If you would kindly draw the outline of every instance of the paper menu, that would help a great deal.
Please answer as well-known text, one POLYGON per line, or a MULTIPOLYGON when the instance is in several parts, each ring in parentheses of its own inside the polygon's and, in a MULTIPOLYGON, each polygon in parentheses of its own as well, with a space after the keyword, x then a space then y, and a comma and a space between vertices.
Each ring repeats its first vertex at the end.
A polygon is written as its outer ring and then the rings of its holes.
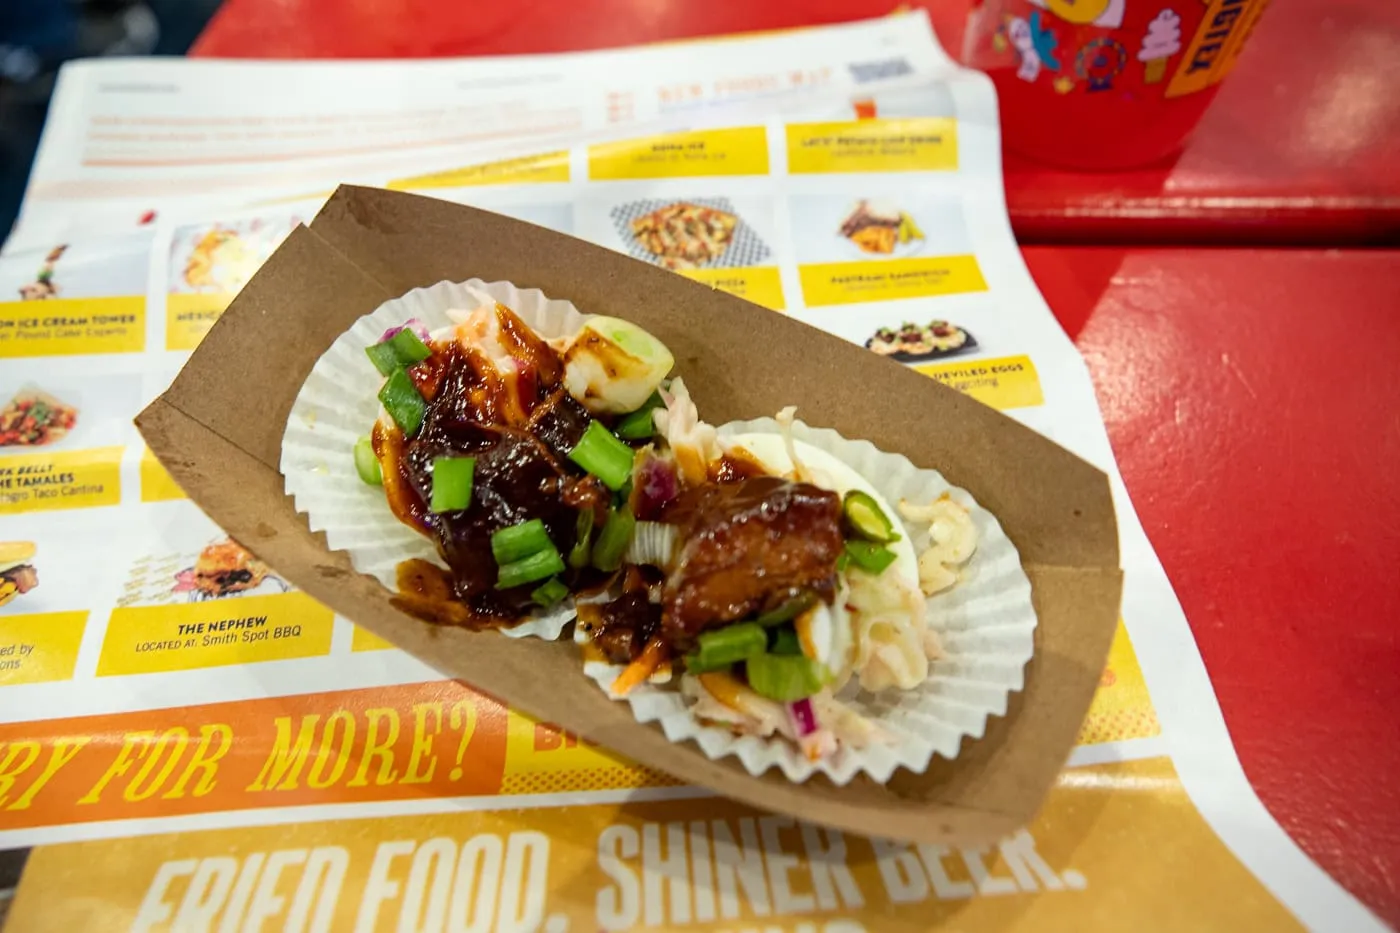
POLYGON ((922 11, 836 27, 564 55, 385 62, 241 62, 153 59, 68 64, 60 76, 18 224, 7 251, 66 237, 80 208, 83 229, 129 229, 174 206, 235 204, 254 196, 305 191, 309 186, 375 178, 406 158, 430 164, 444 156, 467 165, 470 149, 533 142, 538 152, 549 138, 567 139, 600 129, 695 118, 711 108, 745 101, 762 104, 816 92, 845 92, 911 77, 942 75, 953 70, 922 11))
MULTIPOLYGON (((83 850, 39 849, 33 890, 53 890, 55 865, 88 863, 111 916, 201 908, 195 878, 218 891, 226 864, 204 863, 233 827, 241 841, 226 898, 248 871, 247 914, 274 851, 344 847, 346 880, 326 909, 358 919, 376 860, 400 893, 374 902, 380 924, 393 927, 405 902, 432 906, 432 869, 448 856, 432 834, 501 839, 502 870, 511 837, 549 840, 551 869, 515 903, 524 918, 566 916, 571 924, 768 925, 877 928, 955 905, 969 925, 1007 923, 1005 911, 1098 926, 1166 915, 1142 877, 1171 890, 1185 864, 1217 864, 1239 897, 1213 915, 1207 890, 1181 919, 1198 927, 1285 926, 1280 904, 1313 927, 1363 928, 1370 918, 1310 865, 1259 806, 1239 771, 1184 618, 1115 474, 1127 584, 1123 622, 1069 769, 1042 820, 992 853, 896 852, 848 839, 845 856, 861 906, 831 876, 825 896, 814 879, 775 889, 772 866, 830 864, 796 827, 751 825, 765 880, 766 913, 738 887, 736 913, 705 914, 701 862, 712 880, 744 858, 744 815, 678 787, 449 683, 343 620, 319 613, 236 553, 145 455, 123 419, 162 388, 245 274, 315 202, 285 201, 253 207, 166 209, 155 223, 108 249, 78 235, 52 267, 58 298, 0 303, 0 405, 31 381, 79 409, 78 423, 57 444, 0 452, 0 494, 29 489, 28 506, 0 495, 1 537, 35 542, 39 587, 0 608, 0 783, 0 845, 144 836, 163 857, 125 865, 98 842, 83 850), (670 897, 670 826, 699 824, 709 858, 687 860, 689 921, 670 897), (658 808, 643 816, 627 831, 637 798, 658 808), (463 746, 465 703, 476 712, 474 731, 463 746), (403 822, 432 813, 434 830, 403 822), (1124 837, 1149 841, 1130 858, 1124 837), (713 856, 727 832, 737 849, 713 856), (407 898, 416 869, 425 893, 407 898), (364 845, 339 838, 349 825, 364 845)), ((496 209, 663 265, 892 356, 1001 409, 1112 472, 1112 457, 1083 364, 1045 306, 1014 249, 1002 200, 994 104, 978 79, 952 73, 938 82, 898 76, 875 94, 811 93, 773 113, 725 109, 678 133, 663 121, 532 149, 501 147, 487 166, 408 154, 372 181, 496 209), (699 246, 654 249, 648 234, 685 220, 707 230, 699 246)), ((44 241, 0 259, 0 283, 35 284, 54 244, 44 241)), ((284 856, 284 874, 282 916, 294 909, 302 877, 284 856)), ((262 191, 254 181, 245 202, 316 190, 262 191)))

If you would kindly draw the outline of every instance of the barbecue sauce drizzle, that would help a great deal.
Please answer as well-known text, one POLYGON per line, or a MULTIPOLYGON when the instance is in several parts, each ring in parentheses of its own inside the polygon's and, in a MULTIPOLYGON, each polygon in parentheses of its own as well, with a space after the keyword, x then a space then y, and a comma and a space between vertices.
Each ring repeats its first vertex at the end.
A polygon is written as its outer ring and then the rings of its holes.
MULTIPOLYGON (((537 584, 502 590, 495 589, 497 569, 489 544, 493 531, 539 517, 560 553, 567 554, 574 544, 579 508, 607 509, 607 490, 567 460, 567 453, 589 423, 589 414, 561 388, 563 364, 557 353, 507 308, 496 306, 496 340, 509 358, 495 363, 480 350, 453 339, 430 342, 431 356, 408 370, 427 407, 421 429, 411 440, 385 418, 375 423, 371 436, 375 453, 382 465, 386 498, 395 517, 433 539, 449 571, 422 560, 405 561, 398 569, 399 607, 429 621, 480 628, 512 624, 534 607, 529 596, 537 584), (476 461, 471 502, 466 510, 435 514, 428 509, 433 458, 441 456, 472 456, 476 461)), ((588 574, 572 572, 564 582, 578 586, 588 574)))
MULTIPOLYGON (((431 356, 407 370, 427 405, 419 434, 410 440, 386 418, 376 422, 370 437, 381 464, 386 498, 395 517, 432 539, 449 570, 418 558, 399 564, 397 607, 429 622, 479 629, 515 624, 534 608, 530 595, 537 583, 499 591, 489 537, 498 529, 539 517, 562 555, 573 549, 578 511, 592 508, 596 527, 606 519, 612 494, 566 458, 589 424, 591 415, 562 386, 563 364, 558 354, 507 308, 496 305, 496 340, 509 359, 492 361, 481 350, 455 339, 430 342, 431 356), (470 505, 463 511, 435 514, 429 510, 432 460, 439 456, 473 456, 476 464, 470 505)), ((712 463, 707 483, 687 489, 657 517, 705 540, 693 550, 701 581, 673 572, 668 581, 654 568, 628 567, 617 582, 623 594, 609 603, 579 606, 580 623, 591 629, 597 646, 616 664, 635 658, 652 637, 663 637, 676 650, 684 650, 702 628, 736 620, 728 616, 770 607, 799 589, 814 591, 829 601, 835 587, 835 561, 840 549, 839 498, 822 489, 768 475, 761 464, 735 450, 712 463), (694 607, 723 606, 716 618, 696 623, 694 607), (724 555, 725 542, 749 544, 738 554, 724 555), (762 524, 764 534, 742 533, 762 524)), ((563 580, 573 592, 606 587, 607 576, 588 569, 567 571, 563 580)))

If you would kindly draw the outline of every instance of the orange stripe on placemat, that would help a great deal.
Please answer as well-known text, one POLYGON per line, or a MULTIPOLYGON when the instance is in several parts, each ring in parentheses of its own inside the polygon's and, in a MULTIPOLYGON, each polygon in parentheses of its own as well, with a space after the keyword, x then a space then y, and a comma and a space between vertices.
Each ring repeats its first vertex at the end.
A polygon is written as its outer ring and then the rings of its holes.
POLYGON ((455 682, 448 681, 26 723, 0 725, 0 830, 62 824, 282 806, 497 794, 500 790, 505 761, 506 709, 495 700, 455 682))

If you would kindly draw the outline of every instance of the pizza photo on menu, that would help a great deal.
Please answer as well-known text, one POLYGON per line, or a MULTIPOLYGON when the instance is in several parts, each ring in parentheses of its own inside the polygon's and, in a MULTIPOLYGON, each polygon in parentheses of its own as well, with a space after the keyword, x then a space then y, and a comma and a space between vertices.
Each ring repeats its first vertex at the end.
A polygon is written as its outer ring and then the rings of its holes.
POLYGON ((707 268, 751 266, 766 260, 770 254, 769 248, 741 218, 731 202, 723 198, 667 201, 653 200, 638 201, 615 207, 611 215, 628 252, 635 257, 673 271, 707 268))

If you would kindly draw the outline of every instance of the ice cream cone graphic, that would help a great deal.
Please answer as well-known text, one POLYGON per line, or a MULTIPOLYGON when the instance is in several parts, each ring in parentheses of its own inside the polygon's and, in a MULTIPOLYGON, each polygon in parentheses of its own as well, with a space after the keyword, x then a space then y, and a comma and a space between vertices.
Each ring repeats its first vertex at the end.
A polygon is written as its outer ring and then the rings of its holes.
POLYGON ((1171 9, 1162 9, 1149 24, 1136 58, 1144 64, 1144 82, 1149 85, 1162 82, 1165 76, 1168 60, 1181 50, 1181 20, 1179 15, 1171 9))

